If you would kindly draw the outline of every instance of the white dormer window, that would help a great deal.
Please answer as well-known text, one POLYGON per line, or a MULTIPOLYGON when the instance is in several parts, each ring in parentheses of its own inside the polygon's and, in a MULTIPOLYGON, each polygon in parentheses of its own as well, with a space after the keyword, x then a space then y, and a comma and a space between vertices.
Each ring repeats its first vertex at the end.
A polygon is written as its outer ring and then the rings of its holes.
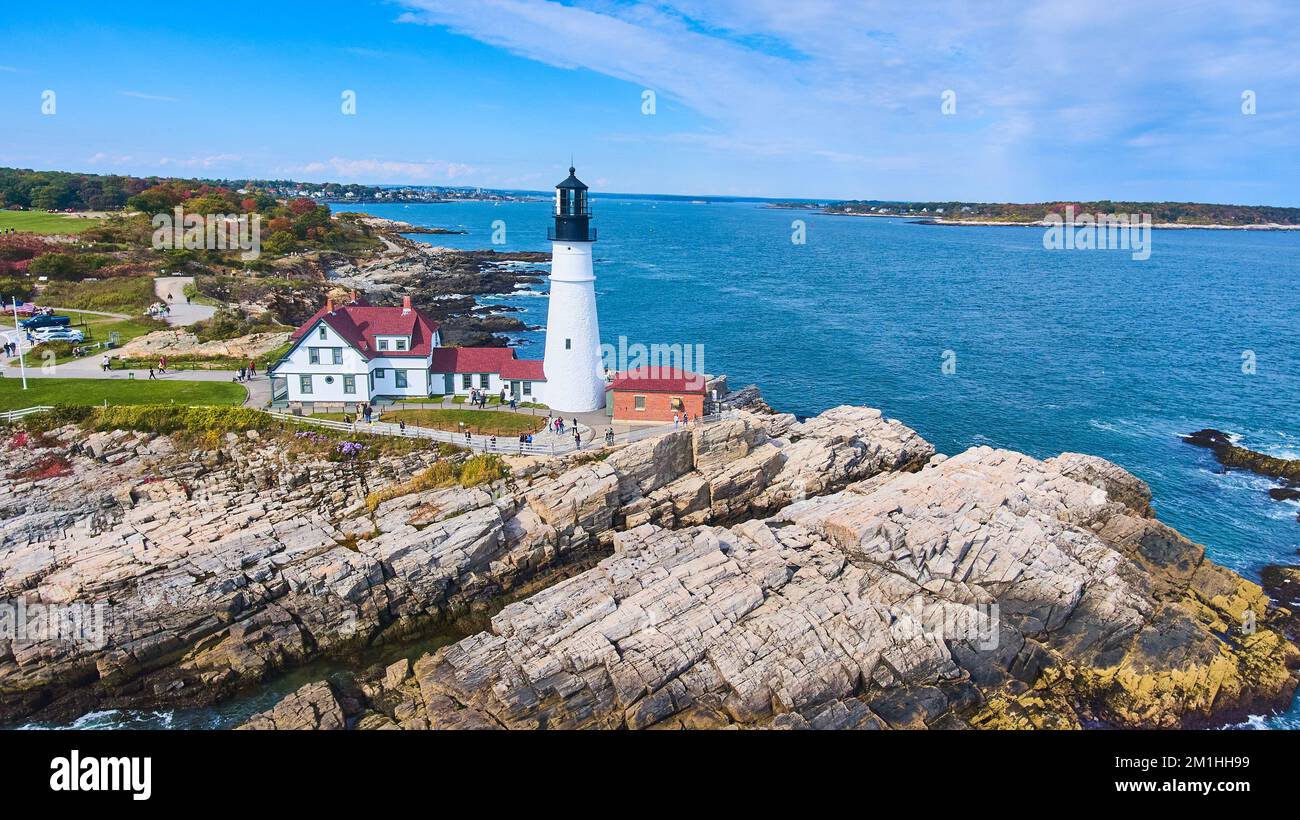
POLYGON ((318 338, 323 340, 327 339, 327 333, 325 325, 321 325, 318 330, 318 338))
POLYGON ((403 338, 396 339, 396 350, 403 351, 407 350, 407 340, 403 338))
POLYGON ((384 339, 377 340, 377 345, 379 350, 388 350, 388 340, 384 339))

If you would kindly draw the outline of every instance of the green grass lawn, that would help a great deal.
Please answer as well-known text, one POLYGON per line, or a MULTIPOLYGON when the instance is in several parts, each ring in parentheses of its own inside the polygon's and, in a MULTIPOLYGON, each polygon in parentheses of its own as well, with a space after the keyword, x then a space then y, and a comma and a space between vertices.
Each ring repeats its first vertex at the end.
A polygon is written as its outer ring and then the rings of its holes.
MULTIPOLYGON (((459 409, 424 409, 420 410, 390 410, 382 413, 382 422, 395 424, 403 420, 409 425, 459 432, 468 431, 476 435, 517 436, 522 433, 534 433, 540 430, 544 422, 544 417, 505 411, 490 411, 459 409)), ((330 413, 326 414, 315 414, 314 417, 342 421, 343 414, 330 413)), ((360 422, 359 427, 364 427, 364 422, 360 422)))
POLYGON ((22 211, 0 210, 0 229, 15 229, 19 231, 43 234, 73 234, 82 232, 90 227, 101 223, 100 219, 74 217, 70 215, 48 213, 41 211, 22 211))
POLYGON ((242 385, 228 382, 160 381, 111 379, 28 378, 29 389, 23 391, 19 377, 0 377, 0 410, 20 409, 32 406, 66 404, 89 406, 103 404, 106 400, 111 405, 165 404, 170 403, 189 405, 241 405, 247 394, 242 385))

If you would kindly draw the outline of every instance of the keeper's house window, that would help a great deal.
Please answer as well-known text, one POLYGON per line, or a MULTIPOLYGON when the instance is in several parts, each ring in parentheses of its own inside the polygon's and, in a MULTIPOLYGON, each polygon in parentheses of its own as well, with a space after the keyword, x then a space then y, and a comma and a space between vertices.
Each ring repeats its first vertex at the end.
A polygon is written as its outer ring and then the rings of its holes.
POLYGON ((313 392, 312 387, 312 377, 309 375, 300 375, 300 392, 303 394, 310 394, 313 392))
POLYGON ((379 350, 388 350, 388 343, 386 339, 378 339, 377 344, 379 350))
POLYGON ((327 339, 327 332, 324 324, 318 328, 318 337, 321 341, 327 339))
POLYGON ((394 370, 395 382, 396 387, 401 388, 407 388, 407 370, 394 370))
POLYGON ((646 397, 642 395, 634 396, 634 409, 638 411, 644 411, 646 408, 646 397))
POLYGON ((385 372, 383 368, 378 368, 373 371, 373 379, 383 379, 385 376, 385 372))
POLYGON ((479 374, 479 387, 483 389, 489 388, 490 380, 490 374, 484 373, 479 374))
POLYGON ((471 389, 473 385, 472 384, 472 374, 467 373, 462 375, 462 385, 463 389, 471 389))
POLYGON ((395 342, 396 350, 401 351, 407 350, 407 341, 404 339, 397 339, 395 342))
POLYGON ((342 348, 332 348, 332 362, 336 365, 342 364, 343 353, 342 348))
POLYGON ((343 392, 346 394, 355 394, 356 391, 355 376, 351 375, 343 375, 343 392))
POLYGON ((316 364, 320 364, 320 348, 310 347, 309 350, 309 363, 314 365, 316 364))
POLYGON ((530 381, 524 381, 522 385, 522 394, 528 396, 532 395, 532 385, 530 381))
POLYGON ((565 349, 571 349, 571 339, 566 337, 565 342, 565 349))

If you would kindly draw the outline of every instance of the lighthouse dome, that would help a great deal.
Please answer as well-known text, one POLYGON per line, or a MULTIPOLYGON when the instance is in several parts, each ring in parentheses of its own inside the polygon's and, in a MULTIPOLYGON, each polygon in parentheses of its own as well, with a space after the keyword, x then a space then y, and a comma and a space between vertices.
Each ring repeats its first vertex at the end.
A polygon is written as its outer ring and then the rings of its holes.
POLYGON ((555 187, 558 189, 579 190, 587 190, 589 187, 576 178, 576 168, 570 165, 569 170, 569 176, 555 187))
POLYGON ((591 212, 588 187, 575 176, 575 168, 570 166, 568 177, 556 186, 554 226, 548 233, 548 238, 554 241, 577 242, 593 242, 596 238, 595 231, 590 228, 591 212))

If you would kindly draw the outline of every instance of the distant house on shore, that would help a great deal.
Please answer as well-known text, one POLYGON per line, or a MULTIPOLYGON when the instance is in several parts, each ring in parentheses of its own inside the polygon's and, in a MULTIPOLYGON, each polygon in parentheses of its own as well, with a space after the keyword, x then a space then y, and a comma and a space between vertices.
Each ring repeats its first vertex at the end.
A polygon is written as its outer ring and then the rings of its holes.
POLYGON ((625 371, 616 375, 608 385, 606 407, 612 409, 611 415, 614 421, 635 423, 640 422, 660 423, 673 420, 674 414, 696 418, 704 415, 707 377, 686 370, 664 367, 643 367, 625 371))
POLYGON ((473 388, 498 396, 502 390, 518 400, 545 403, 545 378, 542 361, 518 359, 511 348, 443 348, 438 323, 411 306, 408 296, 401 307, 372 307, 355 294, 347 304, 336 305, 332 299, 290 336, 293 345, 284 358, 271 368, 275 397, 292 408, 310 412, 353 411, 356 405, 380 398, 419 398, 448 395, 468 396, 473 388))

